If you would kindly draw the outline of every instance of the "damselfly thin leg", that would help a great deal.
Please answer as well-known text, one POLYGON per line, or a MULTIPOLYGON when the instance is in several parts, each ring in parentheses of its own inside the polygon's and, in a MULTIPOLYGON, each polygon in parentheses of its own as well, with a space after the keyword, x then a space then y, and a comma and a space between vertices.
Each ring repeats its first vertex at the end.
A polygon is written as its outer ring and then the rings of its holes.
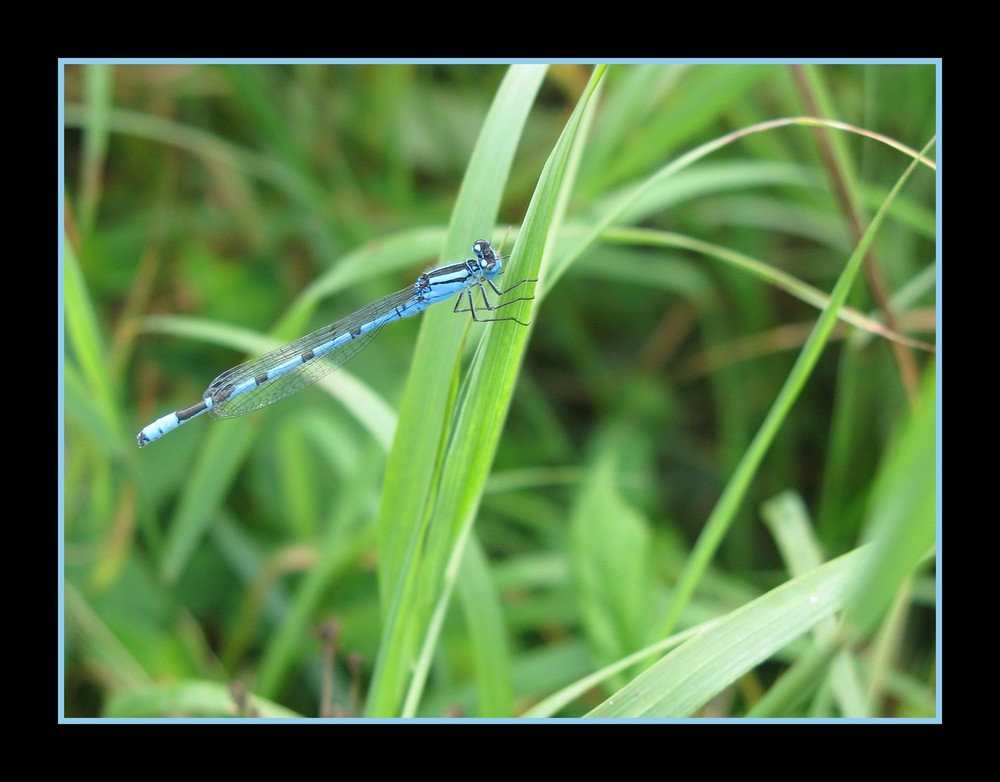
MULTIPOLYGON (((480 291, 483 302, 483 308, 477 308, 474 303, 472 288, 465 291, 459 296, 454 309, 456 313, 469 312, 475 322, 488 322, 513 321, 524 326, 529 325, 513 317, 489 318, 478 318, 476 314, 484 309, 491 312, 518 302, 533 300, 533 296, 521 297, 497 304, 491 303, 482 282, 477 280, 474 284, 480 291), (466 309, 459 307, 467 296, 469 305, 466 309)), ((501 296, 528 282, 538 282, 534 279, 524 279, 504 290, 500 290, 490 279, 485 280, 497 295, 501 296)))

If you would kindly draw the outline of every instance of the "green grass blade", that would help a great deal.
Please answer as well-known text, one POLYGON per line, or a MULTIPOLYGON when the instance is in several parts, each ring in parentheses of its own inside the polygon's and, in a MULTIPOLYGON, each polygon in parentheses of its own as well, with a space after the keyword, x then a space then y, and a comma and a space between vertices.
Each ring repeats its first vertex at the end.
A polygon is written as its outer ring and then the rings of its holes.
POLYGON ((545 284, 550 287, 602 233, 663 183, 690 166, 713 153, 753 134, 769 132, 778 128, 797 125, 806 127, 817 126, 859 134, 888 145, 909 156, 921 164, 933 169, 937 165, 920 153, 887 137, 845 123, 808 117, 794 117, 763 122, 732 132, 701 145, 681 155, 615 198, 591 224, 590 231, 581 238, 574 247, 561 256, 553 266, 545 284))
POLYGON ((895 196, 909 178, 921 158, 917 156, 907 167, 872 220, 848 261, 831 295, 828 306, 824 309, 768 414, 719 499, 706 524, 676 585, 671 603, 659 627, 659 635, 666 637, 671 633, 729 528, 759 466, 815 366, 828 340, 839 313, 853 284, 866 252, 883 221, 895 196))
POLYGON ((85 66, 86 102, 87 119, 84 140, 84 167, 82 173, 82 186, 79 194, 80 234, 85 237, 90 236, 102 189, 104 168, 110 134, 109 123, 109 114, 112 108, 113 68, 110 64, 94 63, 85 66))
MULTIPOLYGON (((601 239, 610 242, 685 249, 702 254, 741 271, 819 309, 823 309, 829 303, 829 296, 822 291, 769 264, 722 246, 673 233, 640 228, 628 228, 612 227, 601 233, 601 239)), ((876 335, 910 346, 933 351, 933 346, 893 331, 880 322, 846 305, 839 312, 838 317, 844 322, 876 335)))
POLYGON ((718 619, 692 627, 666 639, 661 640, 598 670, 578 680, 541 700, 520 715, 524 718, 536 718, 556 716, 559 710, 621 673, 646 660, 675 648, 715 626, 722 620, 718 619))
POLYGON ((217 682, 198 680, 187 680, 134 689, 119 694, 111 698, 104 713, 103 717, 120 719, 157 717, 164 718, 222 718, 227 717, 268 718, 273 719, 300 718, 304 716, 278 704, 256 696, 247 697, 242 713, 232 686, 217 682))
POLYGON ((108 370, 109 364, 103 336, 73 246, 67 237, 64 241, 64 287, 66 326, 68 344, 89 392, 90 401, 95 404, 107 431, 119 432, 122 428, 118 412, 120 408, 108 370))
POLYGON ((906 580, 911 578, 918 565, 935 547, 937 487, 936 392, 935 364, 926 371, 916 409, 890 450, 876 480, 863 539, 871 544, 874 550, 873 560, 857 584, 848 612, 848 618, 857 633, 866 637, 882 617, 906 580))
POLYGON ((458 577, 456 593, 468 628, 475 668, 477 703, 477 714, 469 716, 493 717, 513 714, 514 691, 512 686, 511 657, 501 598, 491 575, 489 561, 479 541, 474 534, 465 547, 458 577))
POLYGON ((600 454, 594 468, 582 486, 570 519, 569 540, 574 592, 588 640, 599 663, 608 663, 622 657, 640 647, 645 641, 651 619, 653 577, 650 556, 652 533, 648 520, 622 496, 616 484, 615 464, 621 458, 611 446, 600 454))
POLYGON ((801 575, 822 564, 823 557, 820 545, 816 539, 806 506, 800 495, 791 491, 785 491, 764 504, 761 509, 761 515, 777 545, 787 570, 794 576, 801 575))
MULTIPOLYGON (((433 606, 438 613, 449 598, 456 561, 461 557, 463 542, 471 530, 506 415, 530 329, 507 323, 508 328, 490 330, 481 343, 462 391, 441 474, 440 495, 436 498, 425 550, 427 576, 419 584, 418 605, 433 606), (437 573, 449 574, 442 584, 437 573)), ((540 275, 559 229, 586 134, 582 130, 605 68, 597 67, 542 172, 509 263, 523 272, 512 273, 512 280, 540 275)), ((424 634, 417 673, 426 672, 436 639, 434 632, 424 634)), ((408 701, 412 704, 425 683, 420 674, 412 679, 408 701)), ((529 301, 512 308, 509 314, 526 322, 529 301)))
MULTIPOLYGON (((349 494, 338 515, 337 523, 329 524, 316 550, 316 559, 309 567, 282 616, 280 624, 267 646, 257 674, 256 691, 264 697, 276 697, 283 682, 303 656, 303 639, 311 636, 317 613, 321 609, 324 593, 348 565, 356 565, 359 544, 369 544, 371 529, 355 536, 349 520, 363 516, 364 506, 368 498, 364 493, 349 494)), ((361 467, 363 471, 376 472, 373 459, 368 459, 361 467)))
MULTIPOLYGON (((867 716, 864 703, 864 688, 855 673, 854 659, 850 650, 840 650, 837 642, 837 622, 832 617, 818 624, 813 633, 818 645, 797 661, 750 711, 753 716, 776 716, 792 713, 824 678, 827 666, 832 664, 829 677, 832 693, 836 699, 840 713, 845 716, 858 718, 867 716)), ((776 542, 788 571, 794 576, 801 576, 821 564, 823 556, 805 503, 796 492, 786 491, 765 503, 760 512, 776 542)))
POLYGON ((168 584, 175 582, 184 571, 212 522, 216 517, 235 478, 255 439, 259 427, 258 423, 228 427, 215 427, 208 433, 191 469, 176 510, 169 523, 161 565, 161 574, 168 584))
MULTIPOLYGON (((396 715, 402 701, 404 688, 412 669, 412 656, 429 612, 414 607, 421 554, 418 547, 424 538, 430 505, 438 483, 440 454, 450 418, 457 359, 470 325, 445 308, 433 308, 424 315, 407 387, 400 408, 400 424, 387 467, 379 523, 379 585, 386 623, 366 710, 372 716, 396 715)), ((467 170, 454 211, 442 256, 450 259, 466 257, 474 240, 490 236, 520 134, 546 69, 534 66, 514 66, 509 70, 494 99, 467 170)), ((508 265, 509 278, 516 274, 517 264, 508 265)))
POLYGON ((821 621, 841 609, 870 551, 858 550, 825 564, 808 574, 786 583, 736 611, 669 654, 588 714, 592 718, 644 717, 649 718, 689 718, 713 697, 759 663, 767 659, 821 621))
MULTIPOLYGON (((107 124, 111 131, 148 139, 185 150, 204 160, 205 164, 218 163, 234 167, 280 189, 299 201, 305 208, 314 208, 325 201, 328 193, 290 167, 270 156, 261 155, 224 140, 211 133, 160 117, 126 109, 114 109, 108 113, 107 124)), ((88 110, 78 105, 66 104, 63 117, 67 127, 85 127, 88 119, 88 110)))

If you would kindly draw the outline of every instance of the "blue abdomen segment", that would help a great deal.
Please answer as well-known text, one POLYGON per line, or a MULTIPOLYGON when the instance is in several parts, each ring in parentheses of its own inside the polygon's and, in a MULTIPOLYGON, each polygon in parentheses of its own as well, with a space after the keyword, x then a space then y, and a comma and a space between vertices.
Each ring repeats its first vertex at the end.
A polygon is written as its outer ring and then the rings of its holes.
POLYGON ((499 296, 531 280, 522 280, 503 292, 492 282, 502 273, 502 261, 488 241, 481 239, 472 244, 474 258, 430 269, 419 276, 411 286, 374 302, 343 319, 223 373, 211 383, 198 404, 166 415, 143 428, 136 437, 140 447, 159 438, 206 411, 223 418, 240 416, 269 405, 310 385, 348 361, 364 347, 386 323, 415 315, 433 304, 457 296, 455 312, 468 312, 476 322, 512 320, 522 325, 528 325, 512 317, 478 318, 477 312, 490 312, 532 297, 523 297, 496 304, 490 302, 486 286, 499 296), (472 295, 477 288, 482 302, 478 307, 472 295))

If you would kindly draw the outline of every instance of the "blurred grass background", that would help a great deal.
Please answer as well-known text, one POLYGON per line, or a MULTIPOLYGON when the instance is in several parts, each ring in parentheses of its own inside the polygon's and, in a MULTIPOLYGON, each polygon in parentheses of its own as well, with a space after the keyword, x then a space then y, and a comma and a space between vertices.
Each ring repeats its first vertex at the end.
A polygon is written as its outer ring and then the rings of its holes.
MULTIPOLYGON (((935 65, 614 65, 602 74, 576 63, 514 73, 499 65, 72 65, 65 65, 65 690, 66 716, 330 715, 517 716, 574 683, 580 690, 540 715, 579 716, 599 707, 650 663, 635 661, 589 684, 584 677, 678 631, 724 616, 732 620, 713 646, 734 668, 695 705, 650 706, 645 716, 931 717, 935 714, 934 359, 935 323, 935 171, 921 163, 889 206, 846 305, 911 341, 900 345, 857 325, 838 324, 702 569, 691 552, 787 379, 820 313, 805 287, 831 292, 867 226, 913 158, 904 151, 849 130, 789 124, 734 138, 679 171, 658 174, 682 155, 769 119, 813 115, 863 128, 920 151, 936 133, 935 65), (387 482, 402 461, 439 465, 444 441, 408 443, 387 462, 408 377, 438 355, 415 348, 426 316, 392 325, 328 383, 254 415, 229 421, 199 419, 139 451, 134 433, 157 417, 196 402, 215 375, 279 340, 294 338, 407 284, 429 264, 463 257, 481 231, 539 281, 519 374, 495 456, 484 450, 485 489, 469 486, 475 524, 440 549, 454 558, 453 593, 434 582, 413 640, 384 630, 395 587, 378 566, 417 519, 378 524, 393 512, 387 482), (787 641, 752 659, 741 612, 779 592, 816 567, 865 543, 877 561, 905 563, 891 579, 859 567, 828 611, 786 625, 787 641), (469 164, 492 104, 526 106, 524 120, 510 116, 512 163, 495 173, 469 164), (584 117, 563 169, 548 168, 552 206, 521 239, 519 231, 563 128, 584 117), (422 679, 382 701, 368 694, 392 688, 375 663, 394 659, 394 643, 405 671, 421 647, 422 679), (851 614, 851 589, 863 584, 880 610, 851 614), (497 212, 468 183, 496 177, 497 212), (456 250, 459 208, 477 216, 456 250), (675 588, 684 571, 695 574, 689 599, 675 588)), ((454 390, 439 404, 452 428, 469 405, 481 335, 510 339, 509 324, 472 325, 445 310, 434 316, 458 330, 460 352, 439 358, 454 390)), ((705 651, 672 660, 690 682, 705 651)), ((430 561, 434 527, 417 546, 430 561)))

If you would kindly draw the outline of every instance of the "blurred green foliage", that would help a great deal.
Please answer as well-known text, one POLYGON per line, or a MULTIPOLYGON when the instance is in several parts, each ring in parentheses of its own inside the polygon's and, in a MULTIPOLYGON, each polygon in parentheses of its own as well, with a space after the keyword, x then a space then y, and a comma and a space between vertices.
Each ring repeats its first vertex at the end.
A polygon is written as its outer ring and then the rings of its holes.
MULTIPOLYGON (((157 417, 195 402, 214 376, 276 340, 289 340, 408 284, 421 269, 442 259, 463 176, 509 70, 501 65, 65 65, 65 655, 65 716, 361 716, 376 661, 387 648, 384 584, 376 573, 387 453, 413 361, 421 319, 394 324, 326 385, 241 420, 197 420, 139 452, 134 433, 157 417), (336 619, 336 650, 330 662, 328 637, 301 629, 326 627, 336 619), (249 706, 232 681, 256 694, 249 706)), ((592 97, 564 178, 569 197, 525 243, 547 241, 524 360, 466 549, 457 546, 456 600, 441 597, 442 612, 413 715, 508 717, 655 641, 696 540, 784 384, 820 313, 805 286, 830 293, 865 229, 913 158, 903 151, 849 129, 788 124, 734 138, 672 176, 657 175, 680 156, 761 122, 816 113, 920 151, 936 132, 936 67, 932 64, 814 65, 613 64, 592 97), (641 189, 605 231, 576 247, 641 189), (761 263, 762 277, 725 254, 761 263)), ((731 683, 692 714, 811 717, 935 716, 934 465, 933 351, 890 341, 841 320, 750 483, 674 631, 726 616, 725 630, 700 642, 724 655, 739 638, 740 616, 781 616, 779 600, 807 596, 790 551, 812 551, 813 567, 871 541, 881 557, 907 552, 892 578, 876 578, 859 556, 814 573, 829 589, 825 610, 782 628, 796 643, 731 662, 731 683), (852 597, 835 579, 855 579, 880 595, 859 626, 821 624, 852 597), (779 528, 764 509, 789 496, 792 520, 779 528)), ((921 164, 891 204, 847 305, 922 344, 935 342, 936 176, 921 164)), ((498 188, 499 211, 487 237, 513 251, 544 166, 593 75, 589 64, 550 66, 523 122, 510 120, 516 153, 498 188)), ((584 715, 644 669, 638 660, 581 691, 555 714, 584 715)), ((454 378, 458 397, 484 326, 473 325, 454 378)), ((443 446, 435 440, 402 457, 434 461, 443 446)))

